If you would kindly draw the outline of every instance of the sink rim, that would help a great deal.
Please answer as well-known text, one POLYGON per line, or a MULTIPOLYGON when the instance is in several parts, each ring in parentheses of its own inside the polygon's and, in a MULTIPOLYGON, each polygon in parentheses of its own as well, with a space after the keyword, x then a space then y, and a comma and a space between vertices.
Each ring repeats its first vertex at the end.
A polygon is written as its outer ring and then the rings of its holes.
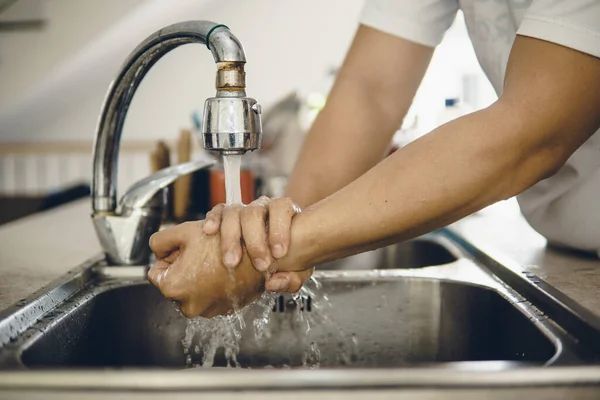
MULTIPOLYGON (((111 267, 107 265, 104 254, 97 254, 29 295, 0 311, 0 350, 15 338, 21 335, 37 320, 41 318, 57 306, 86 288, 91 281, 99 277, 110 277, 126 279, 136 277, 145 279, 148 266, 123 266, 111 267), (50 302, 49 307, 39 307, 42 298, 50 302)), ((467 255, 456 244, 436 231, 410 240, 415 241, 421 240, 432 241, 444 247, 459 260, 467 255)), ((387 271, 396 271, 396 269, 388 269, 387 271)), ((405 271, 413 271, 413 269, 405 269, 405 271)), ((441 265, 446 266, 454 263, 441 265)))
MULTIPOLYGON (((541 333, 548 337, 557 350, 554 357, 544 365, 567 363, 585 364, 590 362, 580 358, 562 357, 576 349, 575 340, 558 323, 539 312, 531 312, 538 307, 526 302, 522 295, 499 278, 496 270, 503 267, 502 258, 491 259, 492 264, 482 262, 478 248, 471 248, 447 229, 425 235, 423 238, 440 243, 460 259, 449 264, 411 269, 360 270, 350 271, 329 271, 323 270, 315 272, 315 276, 324 279, 342 278, 347 279, 389 279, 400 278, 431 279, 478 286, 495 291, 526 316, 533 315, 532 322, 541 333), (456 271, 466 268, 479 273, 477 279, 461 277, 457 278, 456 271)), ((94 281, 105 280, 99 287, 110 290, 109 281, 113 285, 148 283, 145 278, 148 266, 128 267, 107 267, 103 255, 97 255, 21 301, 0 312, 0 370, 7 368, 1 365, 3 360, 12 360, 5 354, 20 355, 25 348, 24 344, 34 339, 30 336, 36 336, 32 330, 38 319, 65 305, 65 300, 84 293, 94 281), (49 298, 54 301, 53 306, 44 310, 35 308, 36 304, 49 298), (1 332, 9 332, 15 340, 6 342, 6 336, 1 332), (29 332, 30 337, 24 334, 29 332)), ((515 272, 515 266, 505 266, 506 273, 515 272)), ((22 363, 12 364, 8 367, 25 368, 22 363)), ((558 297, 559 307, 565 307, 558 297)), ((556 300, 556 296, 549 299, 556 300)))
MULTIPOLYGON (((481 270, 473 261, 462 259, 453 263, 454 271, 447 271, 448 264, 417 269, 333 271, 315 271, 315 278, 321 281, 361 282, 380 281, 390 281, 402 279, 432 281, 477 287, 495 292, 517 310, 530 319, 530 323, 545 337, 554 348, 554 354, 542 365, 551 365, 556 363, 567 354, 570 360, 573 345, 558 327, 543 317, 537 317, 534 306, 525 302, 518 294, 488 274, 481 274, 478 278, 470 281, 456 278, 456 270, 463 270, 463 275, 481 270)), ((146 267, 129 267, 125 269, 97 265, 94 277, 85 288, 55 307, 51 312, 40 320, 34 322, 5 349, 0 348, 0 364, 3 358, 12 361, 11 367, 32 370, 45 368, 37 366, 27 367, 22 360, 23 354, 39 340, 43 337, 45 331, 100 294, 124 287, 140 285, 151 285, 145 278, 146 267)), ((493 363, 495 361, 478 361, 435 362, 430 366, 457 365, 474 370, 493 363)), ((511 361, 513 367, 531 364, 527 362, 511 361)), ((508 362, 498 361, 502 364, 508 362)))
POLYGON ((600 387, 600 366, 591 365, 572 367, 533 368, 529 367, 504 369, 492 368, 485 370, 474 371, 457 368, 415 368, 338 370, 334 369, 304 370, 247 370, 225 369, 204 369, 190 380, 190 370, 182 371, 146 370, 131 369, 125 372, 120 370, 52 371, 20 371, 0 372, 0 390, 97 390, 115 391, 119 390, 152 391, 219 391, 280 389, 285 390, 307 389, 392 388, 471 388, 492 387, 497 388, 542 386, 562 387, 589 386, 600 387))

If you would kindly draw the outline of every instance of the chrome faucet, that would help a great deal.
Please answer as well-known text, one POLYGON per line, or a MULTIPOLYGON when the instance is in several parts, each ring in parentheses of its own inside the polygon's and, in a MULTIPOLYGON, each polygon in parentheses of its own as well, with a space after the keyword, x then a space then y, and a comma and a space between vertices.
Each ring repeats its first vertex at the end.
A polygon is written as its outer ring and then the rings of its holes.
POLYGON ((108 263, 115 265, 136 265, 148 263, 150 258, 149 237, 159 229, 165 200, 164 189, 178 177, 214 165, 214 160, 208 157, 164 169, 136 183, 127 191, 118 204, 116 188, 119 146, 123 126, 130 103, 138 87, 148 71, 162 56, 180 45, 191 43, 205 44, 212 53, 217 66, 216 81, 216 96, 206 100, 202 128, 203 144, 206 149, 223 154, 240 154, 260 148, 262 134, 260 105, 253 99, 246 97, 244 65, 246 61, 242 45, 226 26, 206 21, 189 21, 172 25, 162 29, 147 38, 130 54, 107 93, 99 119, 94 146, 92 189, 92 220, 108 263))

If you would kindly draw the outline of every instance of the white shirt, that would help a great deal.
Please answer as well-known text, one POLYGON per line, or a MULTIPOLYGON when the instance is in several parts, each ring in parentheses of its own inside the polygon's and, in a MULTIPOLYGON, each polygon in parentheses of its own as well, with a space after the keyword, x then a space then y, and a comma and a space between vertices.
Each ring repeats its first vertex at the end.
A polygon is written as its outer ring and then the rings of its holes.
MULTIPOLYGON (((437 46, 452 23, 459 8, 463 11, 468 31, 479 63, 499 96, 501 94, 509 53, 517 34, 537 38, 581 51, 600 58, 600 0, 367 0, 361 16, 361 24, 431 47, 437 46)), ((517 197, 523 214, 532 227, 554 243, 589 251, 600 252, 600 131, 598 131, 575 152, 557 174, 538 183, 517 197)))

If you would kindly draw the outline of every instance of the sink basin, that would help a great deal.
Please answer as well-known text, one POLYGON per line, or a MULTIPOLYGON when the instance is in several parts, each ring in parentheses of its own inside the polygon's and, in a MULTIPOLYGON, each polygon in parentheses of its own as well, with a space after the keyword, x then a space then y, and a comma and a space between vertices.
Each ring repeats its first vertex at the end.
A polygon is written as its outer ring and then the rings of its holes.
POLYGON ((181 367, 185 366, 185 358, 181 343, 186 327, 186 320, 175 308, 172 302, 167 300, 151 285, 145 282, 112 288, 94 288, 102 292, 86 300, 78 296, 65 305, 65 314, 50 322, 44 333, 32 341, 32 345, 23 352, 22 361, 28 367, 125 366, 148 366, 181 367))
POLYGON ((237 359, 242 366, 256 368, 268 365, 278 367, 283 365, 332 367, 348 366, 352 367, 385 368, 437 363, 475 361, 515 361, 540 364, 548 362, 558 351, 551 342, 526 316, 493 290, 469 284, 422 278, 407 277, 379 278, 368 281, 335 276, 322 280, 322 292, 327 294, 328 302, 316 289, 311 296, 304 296, 302 310, 297 310, 293 300, 289 298, 283 300, 284 308, 278 307, 268 326, 269 340, 255 340, 248 323, 237 359), (307 311, 307 298, 311 298, 310 311, 307 311), (305 332, 309 325, 310 329, 306 335, 297 332, 305 332), (299 319, 298 313, 306 314, 299 319))
POLYGON ((411 269, 448 264, 457 261, 459 257, 458 251, 449 241, 438 235, 434 234, 430 234, 419 238, 403 242, 372 251, 366 252, 349 257, 322 264, 317 267, 320 269, 333 270, 354 270, 377 269, 411 269))
MULTIPOLYGON (((275 300, 274 311, 266 328, 267 339, 256 340, 253 330, 253 309, 248 311, 237 360, 241 366, 255 368, 293 366, 314 365, 325 367, 395 367, 425 363, 501 360, 545 364, 558 352, 548 336, 524 313, 492 289, 462 283, 425 278, 346 275, 339 273, 318 277, 322 287, 313 287, 301 299, 283 295, 275 300)), ((26 367, 167 367, 184 368, 186 364, 181 341, 185 335, 186 321, 170 302, 148 283, 141 281, 96 286, 91 293, 82 294, 63 306, 59 317, 38 323, 39 334, 35 335, 22 353, 21 360, 26 367)), ((227 366, 223 351, 219 349, 213 366, 227 366)), ((192 363, 202 363, 202 351, 191 350, 192 363)))
POLYGON ((385 368, 426 366, 447 367, 491 364, 506 366, 581 363, 583 351, 577 347, 570 334, 467 254, 463 247, 437 233, 389 247, 361 259, 359 271, 337 263, 341 270, 321 266, 299 295, 266 296, 257 304, 248 307, 227 326, 215 319, 187 321, 145 278, 146 267, 107 267, 100 257, 76 269, 31 298, 0 313, 0 369, 25 369, 120 368, 129 367, 181 369, 210 360, 213 367, 233 365, 254 369, 300 367, 345 368, 385 368), (233 357, 221 346, 208 346, 211 339, 226 340, 237 355, 233 357), (270 321, 258 332, 255 323, 270 309, 270 321), (213 332, 212 336, 189 328, 193 325, 213 332))

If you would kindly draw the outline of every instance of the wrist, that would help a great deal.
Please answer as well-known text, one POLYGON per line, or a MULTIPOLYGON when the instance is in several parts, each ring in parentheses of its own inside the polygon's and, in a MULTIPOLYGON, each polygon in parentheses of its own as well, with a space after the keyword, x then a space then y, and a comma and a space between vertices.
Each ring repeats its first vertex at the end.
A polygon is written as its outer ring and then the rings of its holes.
POLYGON ((318 229, 310 229, 316 225, 311 223, 311 211, 308 210, 293 217, 290 233, 290 246, 285 256, 277 260, 276 270, 281 271, 300 271, 312 268, 319 258, 321 254, 321 247, 319 244, 321 240, 318 229))

